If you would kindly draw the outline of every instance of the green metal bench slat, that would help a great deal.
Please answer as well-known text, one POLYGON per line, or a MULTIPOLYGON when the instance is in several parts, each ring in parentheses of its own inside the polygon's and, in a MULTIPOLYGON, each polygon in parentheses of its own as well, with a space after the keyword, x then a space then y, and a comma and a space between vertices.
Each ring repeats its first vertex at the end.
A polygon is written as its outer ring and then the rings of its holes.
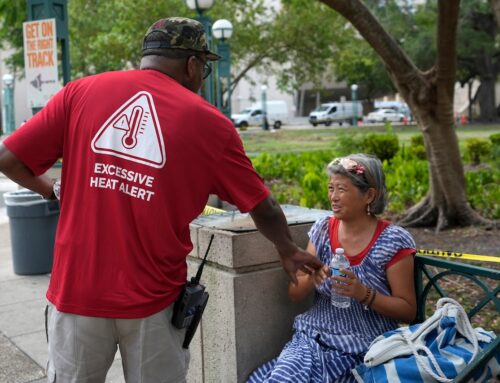
MULTIPOLYGON (((415 285, 417 296, 417 315, 414 323, 424 322, 425 318, 425 303, 429 293, 432 288, 442 297, 448 296, 438 282, 442 278, 449 275, 459 275, 468 279, 473 282, 482 289, 486 296, 471 309, 469 310, 468 315, 471 318, 483 309, 490 301, 494 303, 496 311, 500 314, 500 301, 497 296, 500 291, 499 285, 493 288, 484 283, 479 277, 487 278, 498 281, 500 280, 500 270, 490 269, 483 267, 466 264, 454 261, 439 259, 423 255, 417 254, 415 258, 415 285), (429 270, 427 266, 432 266, 446 270, 434 274, 429 270), (424 287, 424 274, 428 279, 424 287)), ((455 378, 454 382, 467 382, 477 370, 484 368, 490 359, 500 352, 500 337, 497 337, 489 346, 476 356, 476 358, 455 378)))
POLYGON ((490 359, 500 352, 500 337, 497 337, 490 345, 477 355, 475 359, 463 370, 461 372, 454 380, 454 382, 459 383, 464 383, 469 381, 472 377, 474 373, 477 369, 482 369, 487 363, 490 359))

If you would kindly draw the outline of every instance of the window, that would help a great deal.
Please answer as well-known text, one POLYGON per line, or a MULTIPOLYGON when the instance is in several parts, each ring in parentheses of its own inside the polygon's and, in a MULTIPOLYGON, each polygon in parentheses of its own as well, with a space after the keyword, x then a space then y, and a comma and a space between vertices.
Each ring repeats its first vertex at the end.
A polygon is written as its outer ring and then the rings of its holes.
POLYGON ((329 107, 329 105, 323 105, 325 104, 321 105, 313 111, 322 112, 327 111, 329 107))

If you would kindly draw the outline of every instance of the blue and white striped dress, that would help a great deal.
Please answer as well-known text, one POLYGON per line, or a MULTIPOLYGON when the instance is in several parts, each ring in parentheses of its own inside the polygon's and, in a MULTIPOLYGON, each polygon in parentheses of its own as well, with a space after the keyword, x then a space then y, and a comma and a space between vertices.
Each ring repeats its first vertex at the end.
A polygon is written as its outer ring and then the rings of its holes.
MULTIPOLYGON (((398 328, 398 322, 365 307, 352 298, 350 308, 338 308, 330 304, 331 287, 329 279, 315 290, 314 305, 309 310, 295 318, 294 325, 295 333, 278 357, 266 363, 254 371, 246 383, 309 382, 317 383, 336 382, 356 382, 350 370, 361 362, 372 340, 386 331, 398 328)), ((390 290, 386 276, 386 264, 399 252, 410 249, 414 252, 415 244, 410 234, 401 227, 388 223, 373 243, 359 264, 350 266, 360 283, 373 288, 385 295, 390 295, 390 290)), ((310 241, 314 244, 317 255, 324 264, 329 264, 333 255, 329 233, 329 227, 330 217, 326 217, 317 221, 309 232, 310 241)))

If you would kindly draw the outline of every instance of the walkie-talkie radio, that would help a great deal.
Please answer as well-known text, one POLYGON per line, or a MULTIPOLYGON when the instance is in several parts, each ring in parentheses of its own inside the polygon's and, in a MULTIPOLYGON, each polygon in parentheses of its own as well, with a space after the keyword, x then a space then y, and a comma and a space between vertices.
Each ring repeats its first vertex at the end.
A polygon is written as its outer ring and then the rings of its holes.
POLYGON ((204 257, 197 272, 195 277, 192 277, 190 281, 187 281, 185 287, 174 305, 172 323, 176 328, 180 329, 187 328, 185 338, 183 344, 183 348, 188 348, 198 326, 207 303, 209 295, 205 290, 205 286, 200 284, 201 274, 202 274, 204 265, 214 237, 214 235, 212 235, 204 257))

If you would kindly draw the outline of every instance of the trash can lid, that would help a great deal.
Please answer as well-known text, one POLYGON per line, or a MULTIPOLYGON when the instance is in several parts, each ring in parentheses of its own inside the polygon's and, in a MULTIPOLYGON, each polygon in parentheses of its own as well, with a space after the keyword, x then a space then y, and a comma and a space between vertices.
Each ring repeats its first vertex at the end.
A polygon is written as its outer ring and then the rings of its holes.
POLYGON ((6 205, 11 206, 20 205, 24 205, 29 204, 34 202, 45 201, 41 195, 30 190, 26 189, 20 189, 22 190, 8 192, 4 193, 3 196, 6 205))

